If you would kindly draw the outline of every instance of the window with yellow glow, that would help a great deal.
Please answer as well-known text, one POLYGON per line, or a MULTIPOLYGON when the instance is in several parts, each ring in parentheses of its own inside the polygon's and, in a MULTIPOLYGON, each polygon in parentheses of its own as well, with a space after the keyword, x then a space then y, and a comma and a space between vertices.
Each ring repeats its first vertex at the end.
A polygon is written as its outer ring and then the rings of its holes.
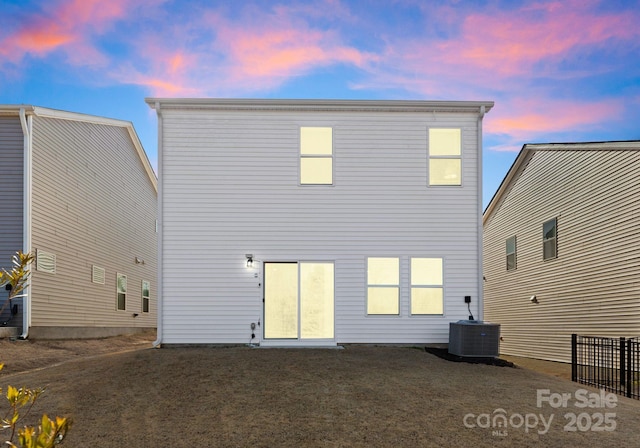
POLYGON ((331 127, 300 127, 300 184, 323 185, 333 185, 333 140, 331 127))
POLYGON ((411 258, 411 315, 442 315, 444 311, 443 288, 443 260, 440 258, 411 258))
POLYGON ((433 128, 429 130, 429 150, 429 185, 461 185, 461 175, 462 171, 461 162, 461 129, 433 128))
POLYGON ((399 258, 368 258, 367 269, 367 314, 374 315, 399 315, 399 258))

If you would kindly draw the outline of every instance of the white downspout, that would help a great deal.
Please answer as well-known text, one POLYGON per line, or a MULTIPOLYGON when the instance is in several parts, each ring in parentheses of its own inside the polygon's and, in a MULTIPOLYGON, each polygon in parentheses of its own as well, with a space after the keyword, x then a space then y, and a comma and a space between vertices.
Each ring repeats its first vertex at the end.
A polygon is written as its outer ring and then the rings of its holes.
MULTIPOLYGON (((23 134, 23 146, 24 148, 23 161, 23 253, 31 253, 31 247, 32 187, 32 136, 33 120, 31 114, 27 119, 24 108, 20 108, 20 118, 23 134)), ((31 279, 29 278, 24 289, 23 300, 23 331, 20 337, 22 339, 26 339, 31 325, 31 279)))
POLYGON ((482 190, 483 181, 482 183, 483 166, 482 161, 483 157, 482 144, 483 135, 482 130, 482 123, 485 112, 485 105, 480 106, 477 128, 477 161, 478 167, 477 172, 478 180, 477 184, 478 206, 478 224, 477 228, 478 236, 477 240, 478 248, 477 248, 479 268, 478 285, 478 301, 477 320, 483 321, 483 301, 484 303, 483 280, 484 276, 483 269, 483 228, 482 211, 483 213, 482 200, 483 197, 482 190))
POLYGON ((158 160, 157 217, 158 228, 157 243, 157 286, 156 290, 157 300, 157 337, 153 344, 154 347, 160 347, 162 342, 163 322, 163 263, 163 142, 163 127, 162 114, 160 108, 160 103, 156 101, 155 106, 158 122, 157 156, 158 160))

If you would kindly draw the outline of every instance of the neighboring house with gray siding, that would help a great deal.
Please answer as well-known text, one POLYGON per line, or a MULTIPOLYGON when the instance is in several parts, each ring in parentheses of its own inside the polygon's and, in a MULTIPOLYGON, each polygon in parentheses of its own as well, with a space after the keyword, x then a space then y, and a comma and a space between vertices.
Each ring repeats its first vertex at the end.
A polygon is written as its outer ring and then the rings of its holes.
POLYGON ((570 334, 631 337, 640 335, 640 195, 640 140, 594 143, 526 144, 523 148, 484 213, 484 301, 485 319, 501 324, 501 353, 564 362, 571 360, 570 334))
POLYGON ((329 346, 341 343, 448 343, 449 323, 468 318, 467 295, 475 318, 482 318, 481 243, 481 175, 482 117, 493 107, 493 102, 316 100, 148 99, 147 103, 157 111, 159 128, 159 251, 158 344, 252 343, 267 346, 329 346))
MULTIPOLYGON (((157 179, 131 123, 123 121, 26 105, 0 105, 0 267, 11 269, 11 255, 20 250, 36 254, 29 286, 25 297, 14 300, 15 309, 3 313, 0 324, 20 327, 22 337, 47 338, 67 338, 105 336, 156 327, 157 228, 157 179)), ((0 300, 6 299, 7 292, 2 288, 0 300)))

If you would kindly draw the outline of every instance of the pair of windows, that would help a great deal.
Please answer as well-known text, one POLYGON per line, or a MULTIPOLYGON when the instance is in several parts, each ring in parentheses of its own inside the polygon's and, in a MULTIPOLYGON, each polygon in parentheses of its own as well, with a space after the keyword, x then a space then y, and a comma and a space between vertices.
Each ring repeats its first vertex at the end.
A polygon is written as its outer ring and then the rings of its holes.
MULTIPOLYGON (((543 223, 543 260, 548 260, 557 258, 557 218, 554 218, 543 223)), ((506 265, 507 271, 517 269, 517 240, 515 235, 506 240, 506 265)))
MULTIPOLYGON (((367 315, 400 315, 400 259, 396 257, 386 257, 384 258, 367 258, 367 315)), ((411 315, 442 315, 444 307, 443 298, 443 260, 439 258, 411 258, 410 265, 411 271, 410 275, 411 281, 410 293, 411 315)))
MULTIPOLYGON (((333 131, 331 127, 300 127, 300 183, 314 185, 333 185, 333 131)), ((429 185, 433 186, 444 185, 461 185, 461 129, 430 128, 429 132, 428 145, 429 171, 429 185)))
MULTIPOLYGON (((117 273, 117 278, 116 284, 117 292, 117 310, 126 310, 127 286, 127 276, 122 274, 117 273)), ((143 313, 149 313, 150 291, 150 282, 146 280, 142 280, 142 286, 141 291, 142 299, 141 308, 143 313)))

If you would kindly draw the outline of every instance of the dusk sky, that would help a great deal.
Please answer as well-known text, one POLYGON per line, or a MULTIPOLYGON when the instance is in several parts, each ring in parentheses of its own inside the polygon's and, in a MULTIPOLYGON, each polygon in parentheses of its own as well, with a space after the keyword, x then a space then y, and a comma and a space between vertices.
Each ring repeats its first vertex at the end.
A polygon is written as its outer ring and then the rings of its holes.
POLYGON ((157 166, 157 124, 155 114, 143 101, 148 96, 175 97, 380 99, 495 101, 495 107, 484 119, 484 206, 488 203, 524 143, 629 140, 640 140, 640 0, 485 1, 371 0, 278 1, 50 0, 42 1, 0 0, 0 104, 29 104, 132 121, 153 166, 157 166))

